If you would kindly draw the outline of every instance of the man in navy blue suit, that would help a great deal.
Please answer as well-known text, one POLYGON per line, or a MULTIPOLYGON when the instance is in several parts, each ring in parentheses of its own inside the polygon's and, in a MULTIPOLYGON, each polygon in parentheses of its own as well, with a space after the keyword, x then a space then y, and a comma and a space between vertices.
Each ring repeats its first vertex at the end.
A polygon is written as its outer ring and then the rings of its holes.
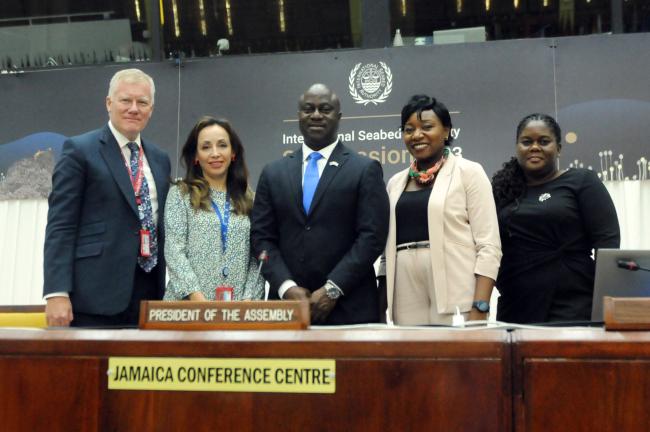
POLYGON ((349 149, 336 136, 341 115, 339 98, 324 84, 314 84, 301 96, 298 106, 298 121, 305 142, 301 148, 288 156, 265 166, 259 180, 251 218, 251 236, 253 249, 258 255, 265 249, 268 254, 268 261, 262 271, 270 286, 270 298, 277 298, 310 301, 312 324, 344 324, 377 322, 379 318, 378 294, 373 264, 385 247, 388 228, 389 204, 380 164, 349 149))
POLYGON ((140 133, 146 126, 153 112, 155 88, 152 78, 137 68, 118 71, 111 80, 106 100, 109 122, 102 128, 68 139, 64 144, 61 157, 53 173, 44 251, 44 293, 47 321, 49 326, 127 326, 137 324, 141 300, 163 298, 165 279, 163 212, 170 178, 170 162, 167 154, 152 143, 141 138, 140 133))

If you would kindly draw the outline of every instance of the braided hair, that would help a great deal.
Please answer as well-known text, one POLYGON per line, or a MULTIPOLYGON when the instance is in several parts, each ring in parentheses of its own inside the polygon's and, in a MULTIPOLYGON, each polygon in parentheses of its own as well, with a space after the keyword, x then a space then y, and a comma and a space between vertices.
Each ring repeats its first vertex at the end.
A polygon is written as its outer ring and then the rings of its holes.
POLYGON ((504 163, 502 169, 496 172, 492 178, 492 183, 493 193, 497 209, 498 210, 502 209, 517 198, 523 195, 526 191, 526 180, 523 172, 515 156, 510 158, 510 160, 504 163))
MULTIPOLYGON (((497 210, 500 210, 516 199, 525 194, 527 187, 526 177, 516 157, 512 157, 510 160, 504 163, 502 169, 496 172, 492 178, 492 186, 497 210)), ((550 129, 555 136, 558 147, 560 146, 561 134, 560 126, 554 118, 546 114, 538 113, 534 113, 525 117, 519 122, 516 132, 516 140, 527 125, 532 121, 541 121, 550 129)))

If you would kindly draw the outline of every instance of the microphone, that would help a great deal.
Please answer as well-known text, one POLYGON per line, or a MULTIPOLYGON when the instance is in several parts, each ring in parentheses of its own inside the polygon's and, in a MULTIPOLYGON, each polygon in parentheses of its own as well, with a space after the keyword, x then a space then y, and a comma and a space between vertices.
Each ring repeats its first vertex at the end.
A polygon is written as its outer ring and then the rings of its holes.
POLYGON ((650 271, 650 269, 639 266, 637 262, 633 260, 619 259, 621 260, 617 260, 617 264, 618 268, 620 268, 632 271, 636 271, 640 270, 645 271, 650 271))
MULTIPOLYGON (((260 254, 259 254, 257 258, 259 262, 257 273, 256 280, 259 280, 260 277, 263 264, 267 262, 269 258, 267 250, 262 250, 260 254)), ((265 302, 268 298, 268 287, 267 289, 265 285, 265 302)))

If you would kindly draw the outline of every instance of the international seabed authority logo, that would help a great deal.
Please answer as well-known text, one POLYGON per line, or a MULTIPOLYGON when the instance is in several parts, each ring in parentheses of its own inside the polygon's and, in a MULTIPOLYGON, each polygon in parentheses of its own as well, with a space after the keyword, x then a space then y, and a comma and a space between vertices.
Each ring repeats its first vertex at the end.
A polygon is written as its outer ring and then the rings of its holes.
POLYGON ((349 77, 349 90, 350 94, 356 103, 366 105, 370 103, 377 105, 386 101, 392 90, 392 74, 390 69, 385 62, 380 61, 379 64, 374 63, 370 63, 363 65, 359 62, 351 71, 349 77))

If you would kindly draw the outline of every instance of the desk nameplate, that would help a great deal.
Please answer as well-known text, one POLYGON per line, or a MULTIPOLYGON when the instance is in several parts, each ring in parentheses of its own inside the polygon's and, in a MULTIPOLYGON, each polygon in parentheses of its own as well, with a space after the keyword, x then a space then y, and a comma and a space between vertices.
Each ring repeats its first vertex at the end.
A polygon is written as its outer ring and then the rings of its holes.
POLYGON ((311 393, 332 394, 336 393, 336 361, 332 359, 260 358, 230 358, 110 357, 108 361, 108 390, 194 391, 227 392, 301 393, 311 393))
POLYGON ((650 330, 650 298, 642 297, 613 297, 605 296, 603 300, 604 304, 604 320, 606 330, 650 330))
POLYGON ((310 321, 309 306, 307 302, 293 301, 212 301, 200 302, 178 301, 143 301, 141 305, 139 328, 144 329, 175 330, 197 330, 228 329, 235 330, 307 329, 310 321))

